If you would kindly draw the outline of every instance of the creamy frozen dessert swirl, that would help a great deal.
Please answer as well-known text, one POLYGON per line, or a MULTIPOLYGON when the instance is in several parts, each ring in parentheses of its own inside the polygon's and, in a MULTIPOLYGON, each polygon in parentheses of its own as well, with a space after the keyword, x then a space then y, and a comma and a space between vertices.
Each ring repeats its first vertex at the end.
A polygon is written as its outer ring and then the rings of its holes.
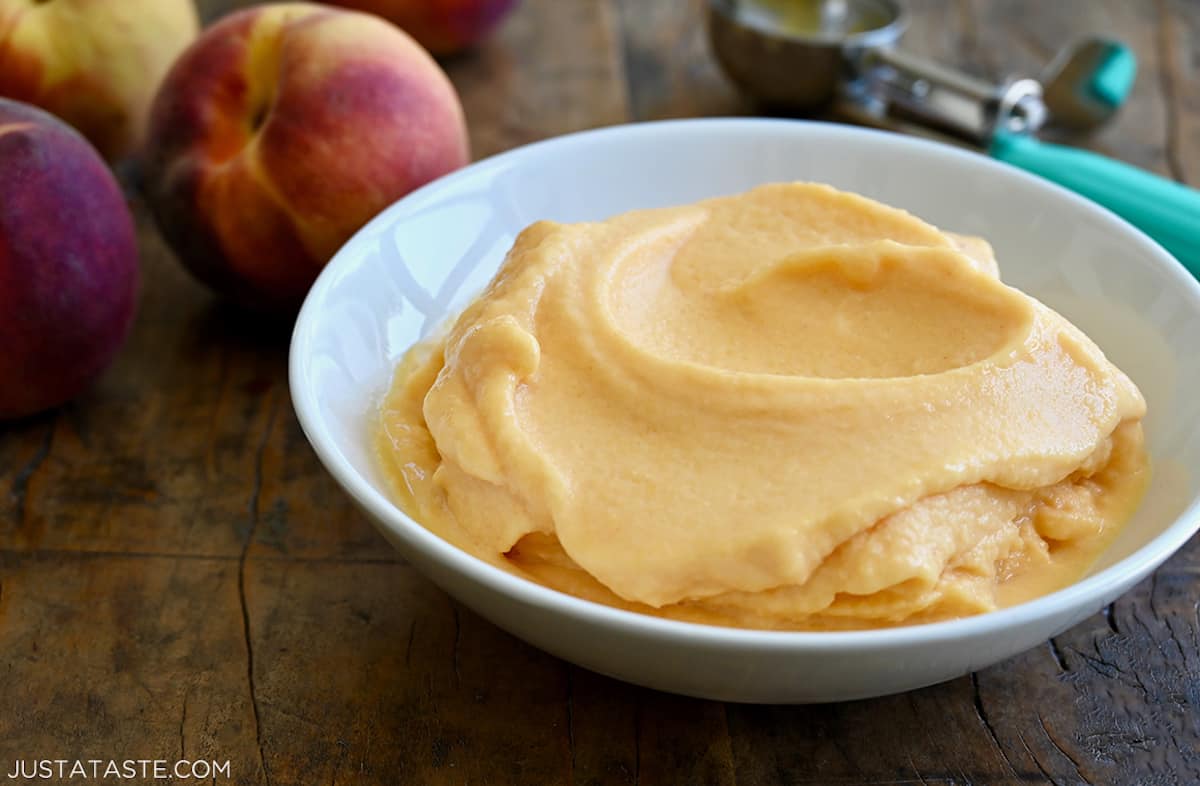
POLYGON ((945 233, 904 212, 817 184, 784 184, 683 207, 629 213, 598 223, 567 225, 540 222, 523 231, 492 283, 441 339, 420 345, 407 357, 383 406, 379 453, 403 507, 418 521, 473 554, 543 584, 600 602, 682 619, 752 627, 814 629, 889 625, 978 613, 1050 590, 1076 579, 1133 509, 1145 484, 1141 394, 1086 336, 1052 310, 1000 281, 987 243, 945 233))

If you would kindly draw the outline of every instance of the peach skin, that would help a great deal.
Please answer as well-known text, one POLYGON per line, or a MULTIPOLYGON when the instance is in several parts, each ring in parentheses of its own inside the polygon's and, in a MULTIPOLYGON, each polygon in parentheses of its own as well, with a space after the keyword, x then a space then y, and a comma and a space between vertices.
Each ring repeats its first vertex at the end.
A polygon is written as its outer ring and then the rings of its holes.
POLYGON ((150 104, 159 82, 177 56, 197 34, 198 20, 192 0, 0 0, 0 95, 36 105, 56 114, 85 135, 111 161, 134 151, 141 140, 150 104))
POLYGON ((475 45, 490 33, 517 4, 517 0, 331 0, 336 5, 377 14, 401 27, 432 53, 439 56, 450 55, 475 45))
POLYGON ((26 104, 0 98, 0 235, 0 419, 25 416, 59 404, 77 395, 108 365, 126 338, 134 313, 139 276, 134 225, 122 193, 105 162, 80 134, 48 113, 26 104))
POLYGON ((158 223, 186 266, 200 279, 243 304, 264 309, 294 308, 332 254, 371 217, 409 191, 466 163, 468 154, 464 117, 455 89, 431 57, 406 34, 376 16, 305 3, 261 5, 229 15, 210 28, 185 52, 166 77, 152 110, 145 165, 146 187, 158 223))

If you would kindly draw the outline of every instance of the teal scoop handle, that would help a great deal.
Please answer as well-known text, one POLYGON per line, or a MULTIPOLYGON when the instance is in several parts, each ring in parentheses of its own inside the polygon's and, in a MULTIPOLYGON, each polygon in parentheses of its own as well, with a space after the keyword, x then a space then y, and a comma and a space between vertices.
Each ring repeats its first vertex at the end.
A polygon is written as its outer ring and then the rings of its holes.
POLYGON ((988 152, 994 157, 1062 185, 1106 207, 1141 229, 1167 249, 1195 276, 1200 277, 1200 192, 1138 168, 1086 150, 1042 142, 1030 136, 1000 133, 994 139, 988 152))

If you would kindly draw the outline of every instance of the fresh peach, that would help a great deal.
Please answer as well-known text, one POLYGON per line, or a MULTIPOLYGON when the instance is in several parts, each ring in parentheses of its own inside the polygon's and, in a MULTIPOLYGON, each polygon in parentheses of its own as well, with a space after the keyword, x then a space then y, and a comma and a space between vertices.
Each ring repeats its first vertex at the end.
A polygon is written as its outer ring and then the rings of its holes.
POLYGON ((411 190, 466 163, 468 155, 463 112, 452 84, 428 54, 406 34, 376 16, 306 3, 260 5, 230 15, 205 31, 172 68, 163 84, 152 111, 145 166, 146 186, 159 225, 186 265, 202 280, 246 305, 285 309, 299 301, 330 256, 368 219, 411 190))
POLYGON ((21 417, 72 399, 108 365, 127 335, 134 311, 138 277, 137 253, 133 223, 122 194, 106 164, 81 135, 51 115, 31 106, 0 98, 0 238, 0 418, 21 417))
POLYGON ((199 26, 192 0, 0 0, 0 95, 41 106, 76 127, 111 161, 132 151, 141 140, 151 100, 159 82, 177 56, 195 36, 199 26))
POLYGON ((331 0, 336 5, 377 14, 398 25, 435 55, 449 55, 475 45, 492 31, 516 4, 517 0, 331 0))

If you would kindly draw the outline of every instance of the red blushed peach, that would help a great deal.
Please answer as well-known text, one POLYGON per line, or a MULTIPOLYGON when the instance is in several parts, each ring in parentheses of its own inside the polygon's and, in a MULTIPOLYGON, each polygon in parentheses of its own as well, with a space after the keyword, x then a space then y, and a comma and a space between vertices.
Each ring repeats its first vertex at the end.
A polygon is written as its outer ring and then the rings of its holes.
POLYGON ((411 190, 466 163, 468 155, 463 113, 453 86, 429 55, 406 34, 376 16, 303 3, 261 5, 230 15, 207 30, 182 56, 166 77, 152 110, 145 170, 147 190, 159 224, 184 263, 203 281, 247 305, 286 309, 299 301, 327 260, 365 221, 411 190))
POLYGON ((0 95, 43 107, 77 128, 111 161, 133 151, 141 140, 150 103, 159 82, 175 58, 197 34, 198 20, 192 0, 0 0, 0 95))
POLYGON ((121 191, 103 160, 82 136, 51 115, 28 105, 0 98, 0 236, 0 418, 20 417, 51 407, 74 397, 108 365, 127 335, 134 311, 138 278, 137 255, 133 223, 121 191))
POLYGON ((435 55, 449 55, 475 45, 490 33, 515 6, 518 0, 333 0, 333 4, 376 14, 398 25, 435 55))

